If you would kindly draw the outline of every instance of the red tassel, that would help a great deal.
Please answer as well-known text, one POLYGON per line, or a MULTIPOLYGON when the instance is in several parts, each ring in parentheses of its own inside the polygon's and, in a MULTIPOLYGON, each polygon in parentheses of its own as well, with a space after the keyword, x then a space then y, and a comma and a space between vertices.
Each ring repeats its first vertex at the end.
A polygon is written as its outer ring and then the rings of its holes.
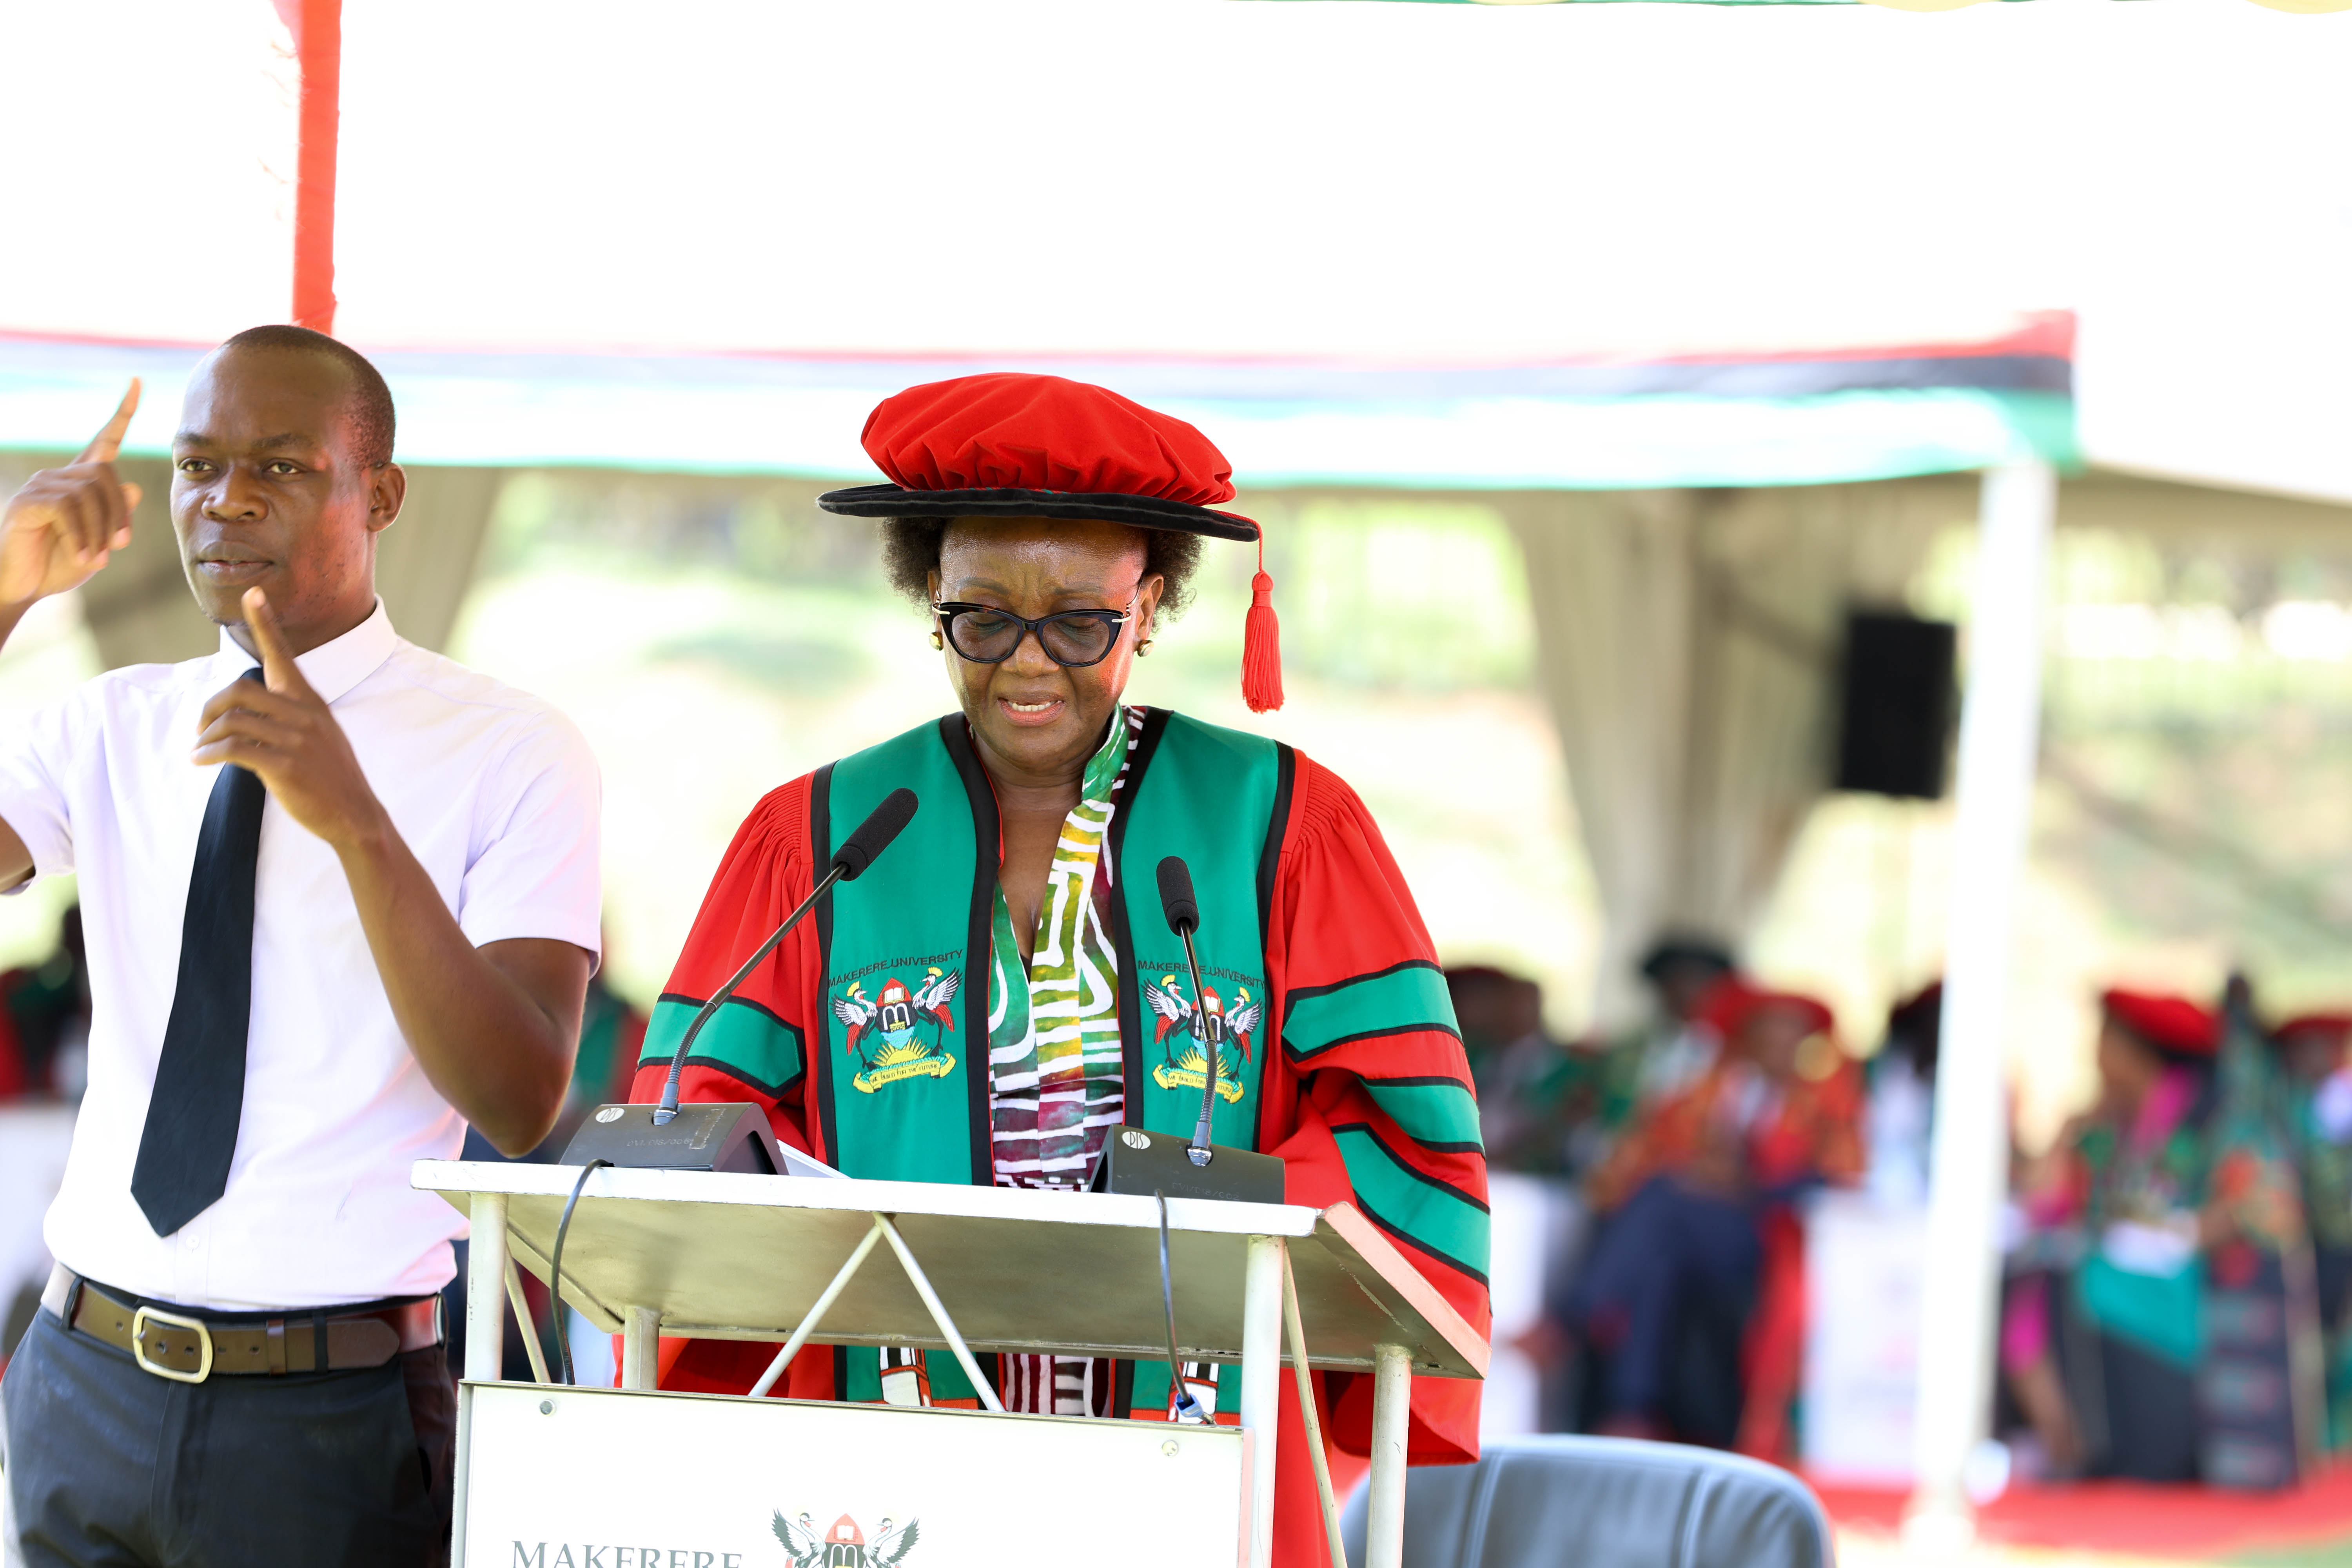
POLYGON ((1264 568, 1263 534, 1259 541, 1259 569, 1252 580, 1252 603, 1245 618, 1242 682, 1244 700, 1253 712, 1262 713, 1281 709, 1284 703, 1277 617, 1271 602, 1274 583, 1264 568))

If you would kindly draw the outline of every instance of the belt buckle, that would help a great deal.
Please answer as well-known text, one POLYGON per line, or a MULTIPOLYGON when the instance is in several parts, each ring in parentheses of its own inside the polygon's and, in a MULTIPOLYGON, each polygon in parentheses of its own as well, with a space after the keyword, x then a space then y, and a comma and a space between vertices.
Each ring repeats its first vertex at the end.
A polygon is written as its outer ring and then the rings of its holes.
POLYGON ((197 1319, 142 1306, 135 1310, 131 1326, 131 1349, 137 1363, 144 1370, 162 1378, 193 1384, 206 1382, 214 1365, 214 1346, 206 1324, 197 1319), (143 1339, 150 1322, 194 1332, 199 1350, 199 1366, 192 1373, 173 1369, 147 1358, 143 1339))

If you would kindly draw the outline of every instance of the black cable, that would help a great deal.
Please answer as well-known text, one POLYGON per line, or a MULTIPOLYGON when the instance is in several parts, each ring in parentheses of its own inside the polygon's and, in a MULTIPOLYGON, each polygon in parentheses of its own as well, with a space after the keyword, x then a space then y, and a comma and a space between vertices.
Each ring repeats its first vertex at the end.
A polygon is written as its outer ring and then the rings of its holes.
POLYGON ((551 1261, 550 1292, 556 1330, 562 1385, 577 1386, 569 1344, 568 1324, 564 1318, 565 1308, 561 1293, 562 1260, 570 1225, 586 1180, 594 1170, 612 1165, 612 1162, 597 1157, 584 1164, 561 1215, 551 1261))
POLYGON ((1208 1417, 1192 1396, 1182 1374, 1177 1344, 1173 1314, 1168 1216, 1164 1194, 1155 1189, 1154 1195, 1159 1206, 1159 1254, 1169 1350, 1169 1363, 1177 1417, 1205 1421, 1208 1417))

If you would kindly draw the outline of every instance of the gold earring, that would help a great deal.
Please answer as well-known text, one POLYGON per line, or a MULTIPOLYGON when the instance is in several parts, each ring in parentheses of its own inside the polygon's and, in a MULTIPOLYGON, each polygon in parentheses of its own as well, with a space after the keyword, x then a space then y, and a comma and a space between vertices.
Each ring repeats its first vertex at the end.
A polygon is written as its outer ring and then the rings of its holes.
POLYGON ((936 629, 930 633, 930 641, 935 649, 944 649, 944 643, 941 634, 936 629))
POLYGON ((1151 646, 1151 639, 1146 638, 1138 642, 1135 651, 1136 657, 1139 658, 1147 656, 1151 646))

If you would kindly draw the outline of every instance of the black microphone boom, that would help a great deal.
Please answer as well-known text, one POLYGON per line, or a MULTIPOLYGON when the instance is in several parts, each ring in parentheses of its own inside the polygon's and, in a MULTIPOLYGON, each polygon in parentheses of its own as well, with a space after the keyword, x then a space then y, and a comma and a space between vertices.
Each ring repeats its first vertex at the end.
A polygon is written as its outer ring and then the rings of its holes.
POLYGON ((1171 856, 1159 862, 1157 883, 1170 931, 1181 938, 1193 986, 1194 1028, 1202 1046, 1203 1090, 1196 1128, 1188 1144, 1131 1125, 1117 1128, 1108 1139, 1090 1184, 1097 1192, 1266 1203, 1285 1201, 1285 1167, 1278 1157, 1234 1148, 1213 1148, 1211 1140, 1216 1087, 1220 1080, 1226 1019, 1209 1013, 1193 938, 1201 924, 1198 902, 1189 868, 1181 858, 1171 856))
POLYGON ((913 792, 900 788, 885 799, 840 847, 816 887, 692 1018, 669 1063, 660 1103, 602 1106, 582 1125, 560 1161, 566 1165, 583 1164, 593 1158, 624 1169, 653 1168, 765 1174, 840 1174, 775 1140, 763 1108, 750 1102, 697 1104, 681 1111, 678 1102, 683 1068, 699 1031, 836 881, 855 879, 887 847, 915 814, 918 803, 913 792))
POLYGON ((855 880, 888 847, 915 814, 919 802, 912 790, 898 788, 876 807, 835 854, 825 875, 767 940, 707 1002, 688 1026, 672 1058, 660 1104, 652 1120, 664 1126, 677 1115, 682 1072, 693 1042, 705 1025, 837 880, 855 880))
POLYGON ((1195 1030, 1203 1052, 1203 1090, 1199 1116, 1188 1155, 1194 1165, 1207 1165, 1213 1158, 1211 1142, 1215 1091, 1222 1071, 1223 1017, 1209 1013, 1192 936, 1199 927, 1199 912, 1189 868, 1181 857, 1164 857, 1157 869, 1157 880, 1169 929, 1181 940, 1192 984, 1195 1030))

